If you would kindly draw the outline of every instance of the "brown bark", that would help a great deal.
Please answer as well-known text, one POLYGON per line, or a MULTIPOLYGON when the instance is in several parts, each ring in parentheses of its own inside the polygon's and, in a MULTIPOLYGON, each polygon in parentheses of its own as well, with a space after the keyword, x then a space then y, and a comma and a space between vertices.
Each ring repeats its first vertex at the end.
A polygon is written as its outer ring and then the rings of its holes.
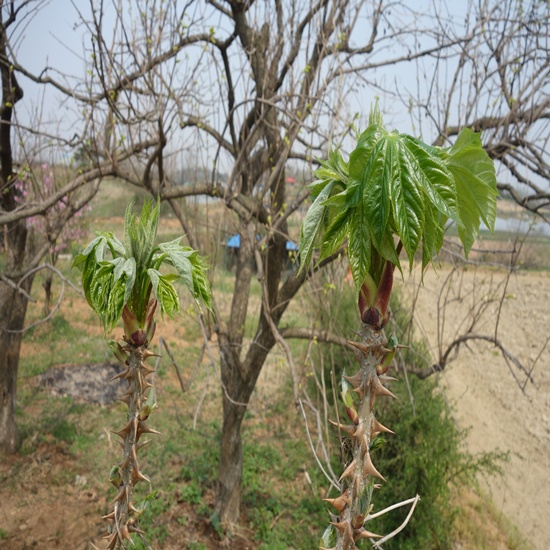
MULTIPOLYGON (((6 224, 5 245, 6 250, 4 276, 11 281, 12 285, 5 281, 0 281, 0 451, 13 454, 17 449, 16 406, 16 394, 19 359, 22 335, 21 331, 23 327, 28 301, 24 294, 14 288, 18 281, 10 279, 10 274, 21 270, 25 263, 27 240, 27 231, 25 219, 6 224)), ((10 17, 2 23, 0 29, 0 70, 2 85, 2 103, 0 109, 0 205, 5 212, 16 208, 15 194, 13 187, 13 161, 11 143, 11 123, 14 104, 24 96, 10 65, 7 53, 7 28, 15 19, 15 13, 12 6, 10 17)), ((27 277, 21 285, 23 291, 28 292, 32 284, 32 277, 27 277)))
MULTIPOLYGON (((16 397, 18 370, 22 333, 28 302, 27 298, 20 292, 5 282, 0 282, 0 351, 0 415, 0 451, 7 453, 13 453, 17 452, 16 397)), ((21 266, 23 262, 27 238, 27 231, 23 220, 9 225, 8 232, 8 253, 6 257, 6 273, 21 266)), ((20 286, 22 290, 29 293, 32 283, 32 277, 27 277, 20 286)))
POLYGON ((233 524, 237 523, 240 515, 240 497, 242 474, 242 448, 241 425, 247 407, 232 402, 224 394, 223 403, 223 424, 220 454, 220 465, 218 483, 218 491, 216 500, 215 511, 224 523, 233 524))

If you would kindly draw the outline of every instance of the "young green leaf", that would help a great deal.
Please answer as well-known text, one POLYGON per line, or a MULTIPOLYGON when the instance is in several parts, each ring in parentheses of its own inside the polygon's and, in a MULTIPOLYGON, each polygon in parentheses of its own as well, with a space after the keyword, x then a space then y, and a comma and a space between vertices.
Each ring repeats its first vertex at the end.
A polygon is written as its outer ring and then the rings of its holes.
POLYGON ((477 236, 481 219, 489 230, 493 231, 496 217, 496 198, 498 194, 494 164, 486 152, 482 149, 480 135, 466 128, 460 132, 456 142, 447 153, 446 163, 455 180, 457 189, 459 218, 463 224, 457 228, 467 256, 477 236))
POLYGON ((347 164, 341 160, 341 155, 333 151, 318 171, 325 179, 314 183, 314 202, 307 214, 301 230, 300 248, 301 270, 312 261, 314 248, 320 247, 320 260, 335 252, 348 238, 348 257, 356 288, 358 292, 368 272, 378 284, 384 262, 389 261, 401 270, 400 262, 397 251, 401 248, 405 249, 411 269, 417 251, 421 245, 423 271, 441 249, 445 227, 449 219, 457 223, 459 235, 467 255, 476 237, 481 220, 492 231, 496 215, 496 179, 493 163, 482 147, 479 135, 467 129, 462 130, 455 144, 449 150, 428 145, 409 135, 386 131, 382 126, 381 115, 376 106, 371 112, 370 125, 360 136, 347 164))
POLYGON ((179 310, 179 297, 173 283, 182 281, 198 303, 202 302, 211 309, 211 294, 206 272, 206 265, 198 253, 189 247, 182 246, 179 238, 169 243, 154 245, 158 228, 160 205, 158 201, 155 206, 146 200, 139 216, 132 211, 132 203, 126 208, 124 229, 125 241, 123 245, 111 232, 98 232, 96 238, 75 259, 72 265, 81 271, 84 291, 88 302, 100 318, 105 330, 111 330, 121 317, 124 307, 128 307, 140 328, 144 328, 152 292, 157 298, 162 312, 171 316, 179 310), (177 273, 162 274, 159 270, 163 263, 172 266, 177 273))

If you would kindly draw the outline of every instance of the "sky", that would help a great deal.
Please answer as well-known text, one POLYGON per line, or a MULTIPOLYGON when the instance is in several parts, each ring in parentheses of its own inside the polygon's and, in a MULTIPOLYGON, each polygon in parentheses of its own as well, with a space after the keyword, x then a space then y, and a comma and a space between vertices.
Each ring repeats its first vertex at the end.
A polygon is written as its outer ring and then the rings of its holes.
MULTIPOLYGON (((20 39, 14 46, 15 55, 18 62, 33 72, 40 73, 44 67, 53 66, 59 67, 63 74, 53 72, 49 74, 62 80, 68 75, 83 79, 85 47, 89 50, 90 44, 83 42, 83 27, 76 8, 89 11, 89 1, 73 0, 37 0, 36 7, 40 9, 30 17, 22 18, 18 23, 17 33, 20 39)), ((51 90, 44 95, 45 87, 35 84, 21 76, 19 81, 25 92, 25 97, 17 109, 19 120, 24 122, 32 119, 36 106, 40 106, 42 120, 58 120, 61 112, 62 127, 68 134, 79 126, 81 115, 75 108, 60 101, 59 94, 51 90)), ((426 141, 430 141, 430 135, 421 135, 425 128, 414 126, 405 105, 400 101, 381 100, 381 106, 385 114, 385 120, 392 128, 397 127, 400 131, 422 136, 426 141)), ((416 93, 416 72, 419 66, 414 63, 384 68, 384 83, 389 88, 394 88, 397 81, 409 89, 411 94, 416 93)), ((350 105, 350 110, 360 112, 359 129, 365 126, 372 101, 377 92, 366 83, 364 88, 355 95, 355 103, 350 105)), ((459 21, 465 18, 468 1, 450 0, 448 18, 459 21)), ((425 11, 432 5, 440 5, 442 0, 407 0, 403 4, 425 11)), ((425 67, 430 71, 430 61, 426 61, 425 67)))

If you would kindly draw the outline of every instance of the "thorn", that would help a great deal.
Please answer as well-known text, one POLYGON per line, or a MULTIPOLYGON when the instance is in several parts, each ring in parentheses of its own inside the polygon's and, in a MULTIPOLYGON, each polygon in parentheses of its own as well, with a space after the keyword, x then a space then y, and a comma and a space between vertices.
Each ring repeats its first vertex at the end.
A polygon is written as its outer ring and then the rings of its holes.
POLYGON ((151 374, 156 372, 155 369, 149 367, 142 363, 141 368, 144 373, 144 375, 145 377, 150 375, 151 374))
POLYGON ((121 486, 116 496, 111 502, 113 504, 118 501, 122 498, 127 489, 127 487, 123 485, 124 486, 121 486))
POLYGON ((111 513, 101 517, 101 519, 110 520, 114 520, 115 516, 115 511, 111 512, 111 513))
POLYGON ((379 422, 377 420, 374 416, 372 419, 371 428, 371 441, 377 435, 382 432, 394 434, 395 432, 386 427, 379 422))
POLYGON ((359 440, 363 437, 365 429, 365 424, 364 422, 360 422, 357 427, 352 437, 353 437, 358 440, 359 440))
POLYGON ((160 357, 162 356, 153 352, 149 349, 145 349, 142 355, 143 355, 143 358, 146 359, 150 357, 160 357))
POLYGON ((356 468, 356 463, 355 458, 348 466, 342 474, 339 479, 340 481, 346 477, 347 477, 353 474, 356 468))
POLYGON ((116 400, 124 403, 129 406, 131 398, 132 393, 129 391, 128 391, 125 393, 116 399, 116 400))
POLYGON ((382 375, 379 375, 379 379, 384 382, 397 381, 398 379, 394 377, 389 376, 384 374, 380 374, 382 375))
POLYGON ((369 382, 371 384, 370 401, 370 406, 371 412, 374 408, 374 405, 377 397, 382 396, 387 396, 392 398, 397 399, 397 396, 393 394, 390 390, 383 386, 378 375, 373 376, 369 382))
POLYGON ((159 435, 163 435, 158 431, 148 427, 145 423, 145 421, 140 421, 137 430, 137 435, 141 435, 145 433, 149 433, 159 435))
POLYGON ((151 439, 138 443, 136 443, 136 451, 138 451, 144 447, 152 441, 151 439))
POLYGON ((366 476, 374 476, 379 478, 383 481, 387 481, 385 479, 378 471, 374 466, 368 450, 363 459, 363 474, 366 476))
POLYGON ((113 431, 114 434, 117 435, 123 439, 127 438, 126 437, 130 432, 132 428, 132 420, 131 420, 119 431, 113 431))
POLYGON ((137 451, 135 442, 134 445, 131 446, 131 453, 132 459, 135 465, 135 467, 138 467, 138 460, 136 452, 137 451))
POLYGON ((128 455, 126 455, 122 461, 118 465, 120 469, 124 469, 125 468, 129 465, 130 461, 130 456, 128 455))
POLYGON ((343 494, 336 498, 332 499, 322 499, 327 502, 337 509, 341 515, 342 512, 350 502, 350 500, 347 490, 343 494))
POLYGON ((358 396, 361 402, 363 400, 365 389, 365 384, 362 383, 356 387, 351 388, 353 389, 353 390, 358 396))
POLYGON ((378 376, 374 376, 371 380, 372 389, 372 393, 377 396, 387 396, 392 398, 397 399, 397 398, 392 392, 382 385, 378 376))
POLYGON ((381 538, 382 538, 382 536, 368 531, 363 528, 361 528, 356 531, 354 535, 354 539, 355 541, 364 539, 381 538))
POLYGON ((128 528, 130 532, 139 534, 143 535, 147 534, 142 530, 135 526, 131 525, 129 525, 128 528))
POLYGON ((151 484, 151 480, 138 469, 137 465, 133 468, 132 475, 132 480, 134 485, 135 485, 140 481, 145 481, 151 484))
POLYGON ((123 525, 121 528, 121 531, 122 539, 127 539, 134 547, 135 545, 135 544, 129 532, 128 527, 127 525, 123 525))
POLYGON ((340 424, 329 419, 329 422, 347 434, 351 436, 353 436, 357 428, 354 424, 350 425, 346 425, 340 424))
POLYGON ((372 347, 362 342, 356 342, 348 340, 348 344, 360 351, 364 356, 367 356, 370 352, 371 348, 372 347))
POLYGON ((346 521, 336 522, 330 522, 331 526, 332 525, 342 533, 344 533, 349 530, 351 530, 351 526, 349 522, 350 521, 344 520, 346 521))
POLYGON ((123 378, 125 379, 129 378, 130 370, 129 368, 128 368, 114 376, 107 381, 110 382, 111 382, 117 379, 123 378))
POLYGON ((355 536, 355 530, 361 529, 365 520, 366 515, 364 514, 356 514, 352 519, 351 523, 354 530, 354 538, 355 536))
POLYGON ((344 379, 348 381, 352 386, 357 386, 361 384, 363 380, 361 368, 358 372, 351 376, 344 376, 344 379))

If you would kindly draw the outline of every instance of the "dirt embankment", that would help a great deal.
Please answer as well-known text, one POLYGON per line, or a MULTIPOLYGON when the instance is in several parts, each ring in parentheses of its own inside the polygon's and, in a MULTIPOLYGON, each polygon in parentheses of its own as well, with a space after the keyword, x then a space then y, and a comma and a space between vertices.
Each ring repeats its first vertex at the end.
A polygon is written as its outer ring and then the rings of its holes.
MULTIPOLYGON (((460 346, 459 354, 438 376, 452 406, 459 426, 471 429, 466 443, 471 452, 500 450, 510 452, 510 460, 504 467, 504 477, 491 479, 486 487, 496 507, 512 520, 536 550, 550 549, 550 416, 550 281, 550 273, 520 272, 512 275, 506 284, 506 271, 470 270, 458 272, 449 280, 450 268, 444 267, 435 272, 431 269, 424 275, 424 285, 418 292, 415 316, 418 333, 423 333, 430 345, 434 362, 457 337, 468 332, 493 338, 498 318, 497 340, 528 370, 532 369, 533 382, 526 380, 527 376, 510 359, 508 363, 493 342, 472 339, 460 346), (472 329, 472 316, 481 304, 484 311, 472 329), (518 386, 525 384, 524 393, 518 386), (502 302, 497 299, 504 295, 502 302)), ((413 296, 421 277, 416 271, 404 284, 405 294, 413 296)))

